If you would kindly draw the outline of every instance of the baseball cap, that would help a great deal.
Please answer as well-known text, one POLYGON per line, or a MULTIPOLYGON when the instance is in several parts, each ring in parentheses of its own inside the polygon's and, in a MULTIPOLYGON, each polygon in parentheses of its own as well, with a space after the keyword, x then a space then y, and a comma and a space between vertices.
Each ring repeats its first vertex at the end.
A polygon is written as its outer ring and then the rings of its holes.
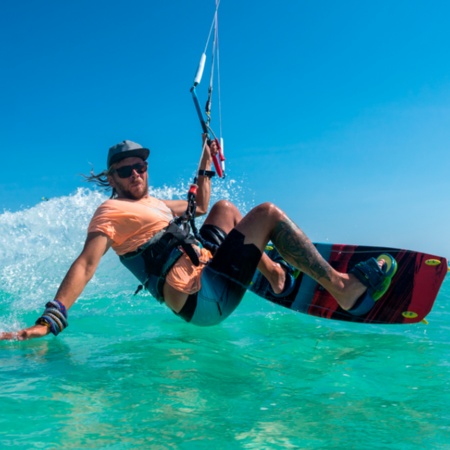
POLYGON ((148 157, 150 153, 149 149, 143 147, 139 144, 129 140, 125 140, 110 148, 108 153, 107 162, 107 168, 109 169, 111 165, 123 159, 130 157, 136 156, 141 158, 145 161, 148 157))

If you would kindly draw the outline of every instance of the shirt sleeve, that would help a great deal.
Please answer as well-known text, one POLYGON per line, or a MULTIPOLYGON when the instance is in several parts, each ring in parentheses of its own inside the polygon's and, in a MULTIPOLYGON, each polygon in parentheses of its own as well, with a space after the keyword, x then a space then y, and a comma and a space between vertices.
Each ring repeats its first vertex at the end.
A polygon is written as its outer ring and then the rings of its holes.
POLYGON ((92 218, 88 228, 88 232, 101 232, 110 238, 115 245, 121 245, 141 227, 141 221, 126 211, 121 210, 106 202, 97 209, 92 218))
POLYGON ((108 207, 107 209, 103 203, 102 205, 98 207, 93 216, 88 227, 88 233, 95 232, 100 232, 106 235, 114 241, 115 233, 115 229, 114 225, 107 214, 108 207))

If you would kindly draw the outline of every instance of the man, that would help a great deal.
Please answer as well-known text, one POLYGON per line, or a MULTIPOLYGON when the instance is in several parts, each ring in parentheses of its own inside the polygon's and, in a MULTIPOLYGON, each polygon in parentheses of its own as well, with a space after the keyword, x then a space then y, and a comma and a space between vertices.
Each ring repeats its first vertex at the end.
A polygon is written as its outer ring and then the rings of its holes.
MULTIPOLYGON (((388 255, 358 264, 353 273, 346 274, 335 271, 321 256, 307 237, 279 208, 270 203, 261 204, 242 217, 236 207, 227 201, 220 201, 213 206, 200 231, 203 240, 215 243, 214 253, 198 243, 175 218, 182 216, 188 206, 185 200, 159 200, 148 195, 147 159, 151 151, 132 141, 123 141, 109 149, 106 171, 88 178, 113 188, 113 196, 98 207, 90 223, 83 250, 70 268, 57 291, 55 299, 47 303, 45 311, 34 326, 15 332, 1 333, 0 339, 15 339, 22 340, 45 336, 51 332, 56 335, 67 326, 67 310, 72 306, 94 274, 103 255, 112 247, 125 265, 159 301, 164 302, 173 312, 189 322, 201 326, 215 325, 228 317, 239 304, 257 268, 265 275, 276 295, 283 290, 287 276, 283 267, 269 259, 264 253, 265 245, 271 241, 285 260, 314 279, 330 292, 342 308, 356 314, 365 314, 388 288, 397 262, 388 255)), ((215 144, 204 143, 204 149, 199 167, 196 216, 206 214, 210 198, 211 168, 212 157, 217 151, 215 144)))

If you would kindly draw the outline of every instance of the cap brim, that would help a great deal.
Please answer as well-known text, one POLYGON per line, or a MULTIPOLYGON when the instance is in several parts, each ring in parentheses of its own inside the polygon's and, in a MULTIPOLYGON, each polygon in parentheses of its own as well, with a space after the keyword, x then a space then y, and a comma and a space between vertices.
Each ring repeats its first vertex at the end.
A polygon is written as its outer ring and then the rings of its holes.
POLYGON ((145 161, 149 157, 150 151, 149 149, 145 148, 139 148, 141 149, 130 150, 118 153, 111 158, 108 165, 108 168, 113 164, 118 162, 126 158, 133 157, 139 157, 145 161))

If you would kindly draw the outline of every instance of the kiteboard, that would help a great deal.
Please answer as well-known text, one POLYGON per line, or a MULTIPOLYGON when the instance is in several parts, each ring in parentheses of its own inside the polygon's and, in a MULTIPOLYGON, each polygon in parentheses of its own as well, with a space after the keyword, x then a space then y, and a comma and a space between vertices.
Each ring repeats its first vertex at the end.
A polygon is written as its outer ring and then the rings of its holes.
MULTIPOLYGON (((361 316, 353 315, 341 308, 333 297, 329 293, 310 277, 300 272, 294 275, 295 279, 293 285, 285 293, 275 295, 271 289, 269 284, 259 271, 255 273, 250 290, 259 296, 286 308, 303 313, 323 318, 354 322, 378 324, 410 324, 423 321, 432 308, 442 283, 448 271, 448 264, 445 258, 429 254, 393 248, 353 245, 349 245, 319 243, 314 244, 320 253, 336 271, 348 273, 357 263, 382 254, 388 253, 396 259, 398 266, 397 271, 393 277, 388 291, 378 300, 370 311, 361 316)), ((266 253, 276 261, 282 259, 275 248, 268 246, 266 253)))

